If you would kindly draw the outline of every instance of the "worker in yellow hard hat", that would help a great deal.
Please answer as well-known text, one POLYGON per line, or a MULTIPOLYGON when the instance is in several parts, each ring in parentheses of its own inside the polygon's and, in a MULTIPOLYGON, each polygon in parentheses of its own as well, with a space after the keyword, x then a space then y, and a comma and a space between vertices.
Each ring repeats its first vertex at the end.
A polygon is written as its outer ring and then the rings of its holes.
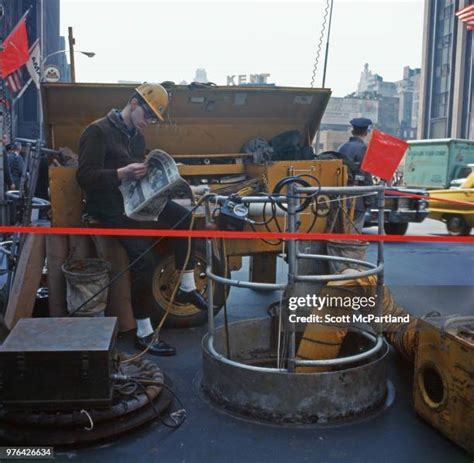
POLYGON ((133 125, 139 130, 143 130, 145 126, 149 123, 155 124, 159 121, 164 121, 164 114, 168 107, 169 101, 168 93, 164 87, 159 84, 145 83, 137 87, 129 102, 129 114, 133 125), (136 111, 139 107, 142 111, 136 111))
MULTIPOLYGON (((86 194, 86 213, 99 227, 112 228, 161 228, 174 227, 186 230, 191 227, 191 218, 186 208, 169 199, 156 222, 139 222, 125 216, 123 199, 119 186, 124 179, 137 180, 145 176, 147 172, 147 165, 144 161, 145 147, 144 129, 150 124, 157 124, 164 120, 169 101, 168 92, 161 84, 145 83, 136 88, 123 110, 112 109, 105 117, 94 122, 85 129, 80 139, 77 181, 86 194)), ((152 254, 148 253, 130 267, 132 308, 137 324, 136 346, 140 348, 149 347, 148 353, 159 355, 174 355, 177 351, 162 340, 154 341, 151 318, 155 302, 152 292, 152 278, 154 267, 152 254)), ((194 254, 193 245, 186 265, 188 253, 188 238, 174 238, 176 270, 183 270, 179 288, 175 297, 175 303, 191 304, 202 310, 207 310, 207 303, 203 296, 197 291, 194 279, 194 254)), ((152 239, 138 236, 119 236, 117 238, 124 248, 131 263, 135 261, 152 243, 152 239)))

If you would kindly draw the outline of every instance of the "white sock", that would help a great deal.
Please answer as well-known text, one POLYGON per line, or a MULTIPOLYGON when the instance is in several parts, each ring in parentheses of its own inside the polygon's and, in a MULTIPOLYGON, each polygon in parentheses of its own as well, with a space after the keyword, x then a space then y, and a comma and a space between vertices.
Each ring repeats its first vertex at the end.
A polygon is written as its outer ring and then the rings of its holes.
POLYGON ((154 332, 153 328, 151 324, 150 318, 145 318, 147 319, 136 319, 137 327, 137 336, 141 338, 142 338, 146 337, 154 332))
POLYGON ((190 292, 194 290, 196 290, 196 286, 194 278, 194 270, 190 270, 188 271, 184 271, 181 280, 180 285, 180 289, 185 292, 190 292))

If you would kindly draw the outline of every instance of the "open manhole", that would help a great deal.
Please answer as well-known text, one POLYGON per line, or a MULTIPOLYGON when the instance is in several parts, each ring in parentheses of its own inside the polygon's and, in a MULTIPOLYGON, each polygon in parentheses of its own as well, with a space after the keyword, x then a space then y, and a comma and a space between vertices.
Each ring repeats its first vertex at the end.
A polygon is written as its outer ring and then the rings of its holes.
MULTIPOLYGON (((209 347, 209 334, 203 338, 203 374, 201 384, 202 394, 215 405, 233 413, 253 419, 278 424, 323 424, 343 422, 378 411, 385 406, 388 388, 386 361, 388 350, 386 343, 372 356, 357 363, 331 368, 331 371, 316 373, 291 373, 276 369, 276 347, 271 320, 267 318, 237 322, 229 325, 230 358, 234 362, 228 362, 225 332, 223 327, 216 329, 214 337, 214 353, 209 347)), ((373 343, 361 331, 354 331, 347 335, 349 342, 345 343, 341 356, 349 356, 370 348, 373 343)))

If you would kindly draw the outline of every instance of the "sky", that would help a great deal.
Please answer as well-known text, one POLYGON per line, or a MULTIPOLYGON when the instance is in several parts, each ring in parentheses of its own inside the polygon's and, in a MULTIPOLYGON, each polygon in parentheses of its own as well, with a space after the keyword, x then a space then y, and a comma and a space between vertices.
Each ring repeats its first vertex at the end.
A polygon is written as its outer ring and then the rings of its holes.
MULTIPOLYGON (((193 80, 197 68, 206 68, 208 80, 220 85, 226 85, 228 75, 270 73, 269 81, 281 86, 310 87, 326 1, 213 1, 175 1, 149 0, 144 1, 108 0, 61 0, 61 34, 67 37, 67 27, 72 25, 76 42, 75 50, 94 51, 97 55, 91 59, 76 52, 76 81, 81 82, 147 81, 152 82, 172 81, 176 83, 193 80)), ((391 1, 387 0, 360 1, 356 0, 334 0, 334 5, 326 83, 333 91, 333 96, 344 96, 355 91, 365 63, 369 64, 371 70, 383 76, 385 81, 402 80, 404 66, 421 67, 424 1, 420 0, 391 1)), ((321 86, 326 40, 324 39, 314 85, 321 86)))

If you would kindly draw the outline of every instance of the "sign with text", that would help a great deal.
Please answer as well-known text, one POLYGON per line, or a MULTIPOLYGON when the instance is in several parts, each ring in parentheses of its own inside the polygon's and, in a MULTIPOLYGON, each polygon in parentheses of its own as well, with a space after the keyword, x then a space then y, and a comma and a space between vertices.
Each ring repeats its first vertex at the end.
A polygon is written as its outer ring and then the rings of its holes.
POLYGON ((41 56, 39 40, 36 40, 30 49, 30 56, 28 61, 26 64, 29 73, 33 81, 38 89, 40 88, 41 72, 41 56))
POLYGON ((240 85, 257 84, 268 84, 267 80, 270 75, 269 73, 264 73, 260 74, 240 75, 231 75, 227 76, 227 85, 230 86, 240 85))

